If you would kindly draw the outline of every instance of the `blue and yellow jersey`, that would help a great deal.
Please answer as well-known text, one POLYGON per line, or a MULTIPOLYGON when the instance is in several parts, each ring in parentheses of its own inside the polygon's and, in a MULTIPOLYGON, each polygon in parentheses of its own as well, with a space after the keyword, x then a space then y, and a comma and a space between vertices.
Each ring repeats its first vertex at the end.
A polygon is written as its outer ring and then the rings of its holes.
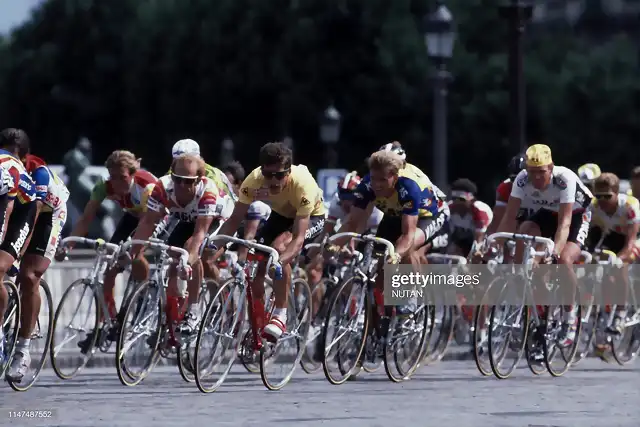
POLYGON ((35 201, 35 185, 29 174, 27 172, 23 164, 14 156, 6 150, 0 150, 0 168, 10 176, 7 194, 10 199, 17 199, 18 203, 25 204, 35 201))
POLYGON ((394 193, 389 197, 379 197, 375 195, 370 183, 370 175, 365 176, 354 192, 355 199, 354 206, 365 210, 371 202, 387 216, 400 216, 404 215, 417 216, 421 218, 432 217, 438 213, 447 209, 446 197, 429 179, 421 170, 412 165, 408 165, 400 171, 394 193))

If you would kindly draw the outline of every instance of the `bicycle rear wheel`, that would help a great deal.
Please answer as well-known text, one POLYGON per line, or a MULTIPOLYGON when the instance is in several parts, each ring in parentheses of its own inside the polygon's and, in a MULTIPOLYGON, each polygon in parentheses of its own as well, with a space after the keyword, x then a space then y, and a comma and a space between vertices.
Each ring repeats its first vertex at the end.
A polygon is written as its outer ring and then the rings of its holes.
POLYGON ((41 304, 35 327, 30 336, 30 347, 29 351, 32 356, 32 365, 29 373, 18 382, 6 379, 12 389, 22 392, 28 390, 36 381, 47 360, 48 352, 51 343, 53 326, 54 313, 52 297, 49 286, 44 279, 40 279, 39 289, 41 300, 41 304))
MULTIPOLYGON (((196 347, 197 334, 193 333, 192 336, 182 338, 184 343, 178 348, 177 361, 179 372, 183 380, 190 383, 195 381, 195 363, 194 363, 196 347)), ((211 292, 216 293, 220 285, 215 281, 211 279, 207 279, 205 283, 201 286, 198 301, 199 313, 205 313, 211 299, 211 292)))
POLYGON ((76 376, 86 365, 93 355, 93 351, 98 337, 97 333, 99 322, 99 300, 92 285, 84 279, 79 279, 71 283, 64 293, 59 303, 54 317, 52 338, 49 351, 53 370, 60 379, 67 380, 76 376), (93 332, 92 341, 87 345, 90 350, 83 354, 78 348, 77 343, 82 340, 77 339, 80 334, 87 334, 93 332), (86 305, 83 309, 83 302, 86 305), (71 356, 78 353, 78 356, 71 356), (66 371, 67 367, 71 370, 66 371))
POLYGON ((564 320, 565 306, 547 306, 545 311, 546 313, 546 337, 543 344, 545 365, 548 371, 552 376, 557 377, 564 375, 570 367, 578 348, 582 326, 581 318, 582 312, 582 307, 579 305, 573 307, 578 312, 574 315, 577 317, 575 336, 572 343, 567 346, 561 346, 558 342, 564 320))
POLYGON ((154 281, 148 281, 142 283, 131 295, 124 313, 123 320, 116 346, 116 365, 118 376, 122 384, 128 386, 135 386, 147 376, 154 365, 165 322, 165 318, 163 308, 165 304, 164 289, 154 281), (145 350, 151 350, 146 354, 138 354, 145 350), (135 369, 136 365, 141 367, 135 369))
POLYGON ((330 383, 336 385, 343 384, 358 368, 358 364, 365 346, 371 311, 371 302, 366 292, 367 286, 357 275, 345 281, 334 294, 329 305, 327 318, 322 335, 324 355, 323 366, 325 376, 330 383))
POLYGON ((422 305, 418 310, 408 317, 392 316, 385 342, 384 355, 384 360, 385 370, 389 379, 393 382, 401 382, 407 380, 415 371, 418 367, 421 359, 425 343, 429 338, 429 311, 427 306, 422 305))
POLYGON ((524 352, 525 345, 527 341, 528 327, 529 323, 528 316, 528 311, 526 306, 501 305, 492 307, 489 321, 488 340, 488 345, 489 359, 493 374, 500 379, 506 379, 511 375, 517 366, 524 352))
POLYGON ((4 284, 8 294, 8 301, 7 308, 4 315, 2 326, 4 334, 4 342, 0 350, 3 354, 0 354, 0 378, 2 378, 11 361, 18 336, 18 332, 20 323, 21 309, 19 293, 17 286, 12 281, 5 281, 4 284))
POLYGON ((292 291, 289 296, 286 331, 278 340, 276 344, 266 343, 260 350, 260 372, 263 383, 268 390, 279 390, 287 384, 291 378, 303 355, 311 323, 312 305, 310 288, 306 281, 299 278, 292 281, 292 291))
MULTIPOLYGON (((613 338, 611 341, 611 352, 613 357, 619 365, 623 366, 633 361, 637 358, 640 347, 640 325, 636 323, 630 326, 626 326, 622 332, 621 336, 613 338)), ((627 307, 627 313, 634 314, 636 310, 635 307, 627 307)), ((621 321, 625 322, 626 318, 621 321)))

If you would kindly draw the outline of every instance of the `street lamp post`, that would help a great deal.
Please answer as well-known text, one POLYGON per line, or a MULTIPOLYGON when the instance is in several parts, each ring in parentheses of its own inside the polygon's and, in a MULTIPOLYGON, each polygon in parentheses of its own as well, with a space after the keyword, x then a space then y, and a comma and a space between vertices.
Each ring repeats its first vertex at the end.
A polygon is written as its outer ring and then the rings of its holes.
POLYGON ((328 168, 337 168, 338 158, 336 146, 340 139, 341 129, 341 113, 331 104, 323 113, 320 124, 320 137, 325 149, 325 166, 328 168))
POLYGON ((523 39, 526 23, 531 19, 533 8, 527 0, 510 0, 508 4, 500 6, 500 15, 507 20, 509 28, 508 36, 509 52, 508 64, 510 109, 509 125, 510 143, 513 148, 523 152, 526 148, 526 104, 525 83, 523 65, 524 56, 523 47, 523 39))
POLYGON ((452 56, 456 36, 454 23, 452 14, 442 1, 437 1, 435 11, 424 17, 424 38, 428 55, 434 61, 436 66, 433 76, 434 89, 433 112, 433 166, 436 185, 444 190, 448 185, 448 149, 447 126, 447 98, 448 94, 447 87, 451 76, 446 67, 446 63, 452 56))

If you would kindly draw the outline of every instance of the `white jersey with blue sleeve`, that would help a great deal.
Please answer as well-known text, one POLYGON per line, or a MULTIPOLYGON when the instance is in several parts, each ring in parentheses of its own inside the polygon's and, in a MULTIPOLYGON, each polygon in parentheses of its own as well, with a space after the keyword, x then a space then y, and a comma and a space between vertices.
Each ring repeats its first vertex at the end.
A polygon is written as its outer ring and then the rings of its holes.
POLYGON ((44 205, 43 211, 55 211, 66 207, 66 203, 70 194, 66 186, 58 176, 46 166, 42 165, 33 170, 31 176, 35 184, 36 200, 41 201, 44 205))
POLYGON ((249 220, 259 220, 265 222, 269 217, 271 213, 271 207, 267 204, 261 201, 255 201, 250 204, 247 214, 246 219, 249 220))

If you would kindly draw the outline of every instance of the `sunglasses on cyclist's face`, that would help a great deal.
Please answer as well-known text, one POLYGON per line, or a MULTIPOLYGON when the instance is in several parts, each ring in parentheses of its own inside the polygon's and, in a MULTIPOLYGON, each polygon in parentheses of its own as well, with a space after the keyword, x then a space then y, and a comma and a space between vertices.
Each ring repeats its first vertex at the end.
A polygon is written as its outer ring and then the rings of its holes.
POLYGON ((197 182, 198 178, 199 177, 188 177, 172 174, 172 179, 175 184, 183 185, 188 186, 193 185, 197 182))
POLYGON ((291 169, 288 169, 280 171, 269 171, 264 169, 266 168, 262 167, 261 168, 261 172, 264 177, 269 180, 270 179, 282 180, 283 179, 289 174, 290 170, 291 169))
POLYGON ((609 200, 613 198, 614 194, 608 193, 598 193, 594 195, 598 200, 609 200))

